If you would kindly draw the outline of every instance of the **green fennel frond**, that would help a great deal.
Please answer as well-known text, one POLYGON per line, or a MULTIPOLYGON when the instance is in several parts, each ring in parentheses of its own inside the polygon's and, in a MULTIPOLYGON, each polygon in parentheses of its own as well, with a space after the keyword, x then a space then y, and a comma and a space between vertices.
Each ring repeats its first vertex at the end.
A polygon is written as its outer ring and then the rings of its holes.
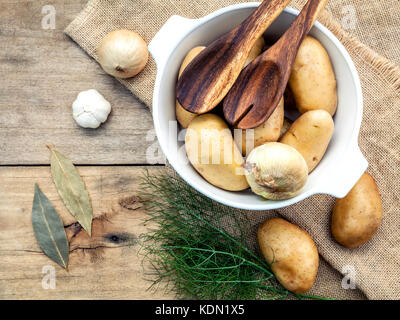
POLYGON ((146 223, 154 226, 142 238, 142 249, 146 260, 152 264, 152 287, 162 283, 168 290, 172 290, 179 298, 210 299, 283 299, 291 295, 298 298, 311 298, 324 299, 317 297, 297 295, 288 291, 279 284, 269 266, 264 259, 250 249, 248 242, 249 223, 246 213, 240 214, 234 213, 232 209, 217 203, 196 191, 178 178, 165 174, 151 176, 146 170, 141 186, 140 198, 144 200, 144 208, 148 216, 146 223))

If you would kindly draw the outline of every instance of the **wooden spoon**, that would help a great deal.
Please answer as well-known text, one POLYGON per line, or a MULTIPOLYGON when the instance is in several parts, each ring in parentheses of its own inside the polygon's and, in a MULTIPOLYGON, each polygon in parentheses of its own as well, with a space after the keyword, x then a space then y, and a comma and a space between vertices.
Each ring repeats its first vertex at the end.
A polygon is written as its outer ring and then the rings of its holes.
POLYGON ((188 111, 199 114, 207 112, 214 108, 225 96, 234 83, 243 67, 248 56, 256 41, 279 15, 291 0, 264 0, 256 10, 236 28, 214 41, 201 52, 185 69, 178 81, 176 89, 177 98, 180 104, 188 111))
POLYGON ((329 0, 309 0, 301 12, 285 33, 275 44, 254 60, 241 72, 235 83, 227 95, 223 103, 224 115, 228 123, 242 129, 254 128, 264 123, 274 111, 282 97, 288 81, 290 74, 299 46, 312 27, 319 13, 325 6, 329 0))

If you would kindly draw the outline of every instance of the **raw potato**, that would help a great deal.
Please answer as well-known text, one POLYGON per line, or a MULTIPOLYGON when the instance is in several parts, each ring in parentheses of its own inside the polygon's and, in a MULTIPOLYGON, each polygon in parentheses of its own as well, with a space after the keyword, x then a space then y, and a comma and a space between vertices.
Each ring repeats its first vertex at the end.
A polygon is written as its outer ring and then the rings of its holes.
POLYGON ((276 142, 279 138, 283 124, 284 120, 284 102, 282 98, 279 104, 266 122, 260 126, 253 129, 247 129, 250 130, 254 130, 254 135, 252 134, 247 135, 246 130, 235 129, 235 141, 238 146, 242 148, 242 155, 245 156, 249 154, 251 150, 267 142, 276 142), (246 147, 248 148, 246 153, 246 147))
POLYGON ((236 144, 234 143, 231 132, 226 123, 218 116, 214 114, 204 114, 198 116, 190 122, 186 133, 185 142, 186 152, 191 163, 196 170, 201 175, 210 183, 225 190, 236 191, 247 189, 249 186, 245 177, 242 165, 244 161, 236 144))
POLYGON ((296 226, 280 218, 272 218, 260 226, 258 230, 258 242, 262 253, 280 283, 287 289, 292 292, 299 294, 307 292, 313 285, 318 271, 319 259, 318 251, 314 242, 307 232, 296 226))
POLYGON ((381 223, 383 209, 380 195, 376 184, 373 178, 369 174, 364 173, 357 183, 345 198, 336 200, 335 205, 333 210, 331 228, 333 236, 337 242, 346 247, 351 248, 360 246, 370 240, 377 231, 381 223))
POLYGON ((335 75, 328 54, 325 49, 315 38, 309 36, 304 39, 297 54, 289 80, 289 85, 293 93, 297 107, 301 114, 311 110, 320 109, 326 110, 333 116, 336 110, 338 101, 335 75))
MULTIPOLYGON (((182 107, 178 101, 177 99, 176 101, 176 116, 179 123, 180 123, 183 128, 187 128, 189 124, 189 123, 198 115, 187 111, 182 107)), ((178 79, 188 64, 206 47, 203 46, 199 46, 190 50, 184 59, 181 66, 179 72, 178 77, 178 79)))
POLYGON ((256 42, 251 51, 245 63, 243 68, 244 68, 260 54, 265 45, 265 42, 263 37, 260 37, 256 42))
POLYGON ((305 113, 296 120, 280 140, 280 142, 291 146, 299 151, 306 161, 310 173, 319 163, 325 153, 333 134, 334 128, 334 123, 330 114, 323 110, 313 110, 305 113))

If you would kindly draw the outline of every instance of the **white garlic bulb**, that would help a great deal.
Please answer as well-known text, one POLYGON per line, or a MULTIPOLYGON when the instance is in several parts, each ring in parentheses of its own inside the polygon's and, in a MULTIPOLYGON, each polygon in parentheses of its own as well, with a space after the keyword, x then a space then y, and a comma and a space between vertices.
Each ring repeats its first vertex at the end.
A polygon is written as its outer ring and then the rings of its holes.
POLYGON ((86 128, 98 128, 100 124, 106 121, 111 110, 111 105, 98 91, 94 89, 89 90, 80 92, 77 97, 72 106, 73 113, 73 117, 79 126, 86 128))
POLYGON ((271 142, 262 145, 252 150, 245 163, 246 174, 246 178, 253 192, 267 199, 274 200, 282 200, 291 198, 299 194, 306 182, 308 177, 308 168, 306 162, 300 153, 293 147, 277 142, 271 142))
POLYGON ((128 30, 116 30, 107 34, 102 40, 97 51, 99 62, 104 70, 109 74, 119 78, 129 78, 137 74, 142 71, 147 63, 149 54, 146 42, 142 38, 140 35, 135 32, 128 30))

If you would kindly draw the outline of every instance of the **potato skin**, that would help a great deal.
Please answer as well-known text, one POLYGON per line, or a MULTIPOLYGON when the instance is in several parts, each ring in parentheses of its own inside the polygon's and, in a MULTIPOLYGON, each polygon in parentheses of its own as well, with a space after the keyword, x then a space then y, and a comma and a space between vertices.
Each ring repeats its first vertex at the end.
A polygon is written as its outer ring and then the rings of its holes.
POLYGON ((314 242, 307 232, 283 219, 279 218, 272 218, 263 223, 258 230, 258 242, 262 253, 280 283, 287 289, 298 294, 307 292, 313 285, 318 271, 319 259, 318 251, 314 242))
POLYGON ((241 145, 242 155, 245 156, 249 154, 251 150, 267 142, 276 142, 279 138, 282 128, 284 120, 284 102, 282 98, 278 106, 267 120, 261 125, 253 129, 254 131, 254 142, 251 135, 247 138, 246 130, 235 129, 235 141, 239 147, 239 149, 241 145), (247 140, 248 139, 249 145, 254 144, 253 148, 249 148, 248 152, 246 154, 247 140))
MULTIPOLYGON (((177 99, 176 101, 176 116, 178 121, 181 125, 183 128, 187 128, 189 124, 189 123, 198 115, 185 110, 178 101, 177 99)), ((183 61, 179 71, 178 77, 178 79, 188 64, 206 47, 202 46, 197 46, 199 47, 195 47, 189 51, 183 61)))
POLYGON ((222 189, 232 191, 240 191, 248 188, 249 186, 245 177, 242 165, 244 161, 238 148, 233 140, 231 132, 224 120, 215 114, 204 114, 198 116, 189 123, 185 139, 185 144, 186 150, 189 160, 198 173, 204 177, 208 182, 222 189), (201 150, 208 147, 208 154, 201 150), (232 150, 224 151, 224 146, 232 150), (216 148, 218 140, 219 142, 219 149, 216 148), (224 158, 226 156, 231 158, 224 158))
POLYGON ((324 110, 312 110, 314 111, 309 111, 300 116, 291 126, 288 131, 284 134, 280 140, 280 142, 292 146, 300 152, 306 161, 310 173, 319 163, 325 153, 334 132, 334 123, 330 114, 324 110))
POLYGON ((340 244, 346 247, 351 248, 357 247, 362 245, 372 238, 377 231, 381 223, 383 210, 382 207, 382 201, 376 184, 373 178, 369 174, 364 173, 356 184, 344 199, 337 199, 334 206, 331 221, 331 229, 334 239, 340 244))
POLYGON ((312 110, 321 109, 328 111, 333 116, 336 111, 338 98, 337 97, 337 91, 336 80, 329 56, 324 47, 313 37, 307 36, 301 44, 297 54, 289 80, 289 84, 294 96, 298 110, 302 113, 312 110))

